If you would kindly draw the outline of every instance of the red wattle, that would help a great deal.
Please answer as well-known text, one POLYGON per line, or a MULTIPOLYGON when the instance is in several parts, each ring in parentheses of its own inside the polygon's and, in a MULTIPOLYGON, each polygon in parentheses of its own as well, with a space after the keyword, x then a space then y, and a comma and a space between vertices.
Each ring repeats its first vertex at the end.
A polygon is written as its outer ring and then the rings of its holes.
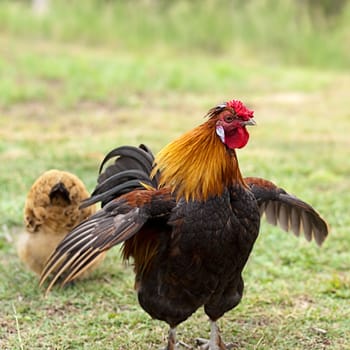
POLYGON ((247 143, 249 139, 249 134, 244 126, 233 130, 229 135, 225 134, 225 144, 226 144, 228 148, 233 149, 240 148, 244 147, 247 143))

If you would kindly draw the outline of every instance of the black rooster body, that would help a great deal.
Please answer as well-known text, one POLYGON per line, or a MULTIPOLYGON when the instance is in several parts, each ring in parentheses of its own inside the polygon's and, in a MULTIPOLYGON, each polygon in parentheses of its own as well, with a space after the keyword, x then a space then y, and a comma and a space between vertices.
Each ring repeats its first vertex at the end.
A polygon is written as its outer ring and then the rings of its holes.
MULTIPOLYGON (((184 321, 202 305, 211 322, 211 337, 203 349, 217 350, 226 348, 220 337, 216 322, 224 313, 233 308, 240 302, 244 286, 241 274, 258 235, 261 215, 265 212, 270 223, 279 225, 286 230, 292 230, 297 236, 303 229, 307 239, 314 238, 320 245, 329 232, 326 223, 311 206, 290 195, 267 180, 256 178, 241 178, 236 156, 229 139, 229 132, 225 123, 231 123, 230 115, 239 116, 236 105, 225 104, 212 109, 209 122, 205 123, 203 129, 195 130, 181 138, 179 143, 184 151, 176 161, 167 155, 177 152, 176 141, 156 158, 160 164, 153 171, 154 158, 149 149, 141 144, 140 148, 125 146, 111 151, 102 162, 97 186, 90 199, 86 200, 84 206, 101 201, 103 208, 89 219, 76 227, 59 246, 51 257, 42 276, 42 282, 55 270, 48 291, 60 277, 64 284, 76 278, 102 253, 118 243, 124 242, 122 255, 126 259, 133 258, 135 266, 135 284, 140 304, 152 317, 167 322, 170 327, 167 349, 175 349, 175 330, 177 325, 184 321), (183 171, 186 160, 186 151, 194 138, 199 139, 202 134, 209 147, 219 150, 212 154, 208 151, 201 160, 199 152, 189 160, 196 170, 183 171), (104 165, 115 156, 116 161, 102 172, 104 165), (211 183, 204 174, 208 173, 218 180, 211 183), (216 133, 212 131, 213 126, 210 121, 216 122, 216 133), (222 137, 222 124, 226 135, 222 137), (198 171, 198 176, 194 178, 194 171, 198 171)), ((243 116, 239 121, 243 126, 251 122, 251 114, 243 116)), ((243 147, 248 140, 244 133, 235 147, 243 147)))
POLYGON ((216 320, 239 303, 242 296, 243 286, 241 272, 247 260, 258 233, 260 219, 254 197, 250 192, 238 187, 229 189, 220 197, 211 198, 204 202, 199 202, 180 200, 174 208, 159 222, 150 223, 149 229, 153 231, 158 227, 162 227, 158 253, 152 265, 158 267, 149 269, 148 273, 136 277, 139 281, 138 294, 140 304, 152 317, 165 321, 173 328, 185 320, 203 304, 205 311, 212 320, 216 320), (240 233, 235 235, 229 234, 234 230, 240 233))

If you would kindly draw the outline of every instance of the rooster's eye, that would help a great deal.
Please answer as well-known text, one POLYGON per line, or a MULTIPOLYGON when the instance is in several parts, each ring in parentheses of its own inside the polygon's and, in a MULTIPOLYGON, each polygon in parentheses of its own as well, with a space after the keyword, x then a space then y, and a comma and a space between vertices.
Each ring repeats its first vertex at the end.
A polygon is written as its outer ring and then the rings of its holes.
POLYGON ((230 123, 236 118, 232 115, 228 115, 224 117, 225 122, 230 123))

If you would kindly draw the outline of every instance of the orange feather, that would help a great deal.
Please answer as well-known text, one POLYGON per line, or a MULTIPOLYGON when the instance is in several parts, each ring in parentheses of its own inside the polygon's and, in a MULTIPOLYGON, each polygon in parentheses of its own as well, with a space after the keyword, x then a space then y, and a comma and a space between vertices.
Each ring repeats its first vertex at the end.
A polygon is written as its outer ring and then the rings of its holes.
POLYGON ((129 260, 130 257, 133 257, 134 261, 134 268, 137 275, 140 276, 147 272, 152 265, 153 260, 156 256, 158 252, 159 242, 159 233, 154 230, 150 230, 146 224, 140 231, 138 235, 136 235, 125 241, 122 250, 123 261, 129 260))
POLYGON ((155 161, 155 166, 152 173, 153 176, 158 170, 161 172, 159 187, 170 187, 171 191, 176 193, 177 198, 183 197, 187 200, 195 200, 206 201, 210 196, 221 195, 226 187, 233 184, 238 184, 246 186, 239 168, 237 158, 234 150, 230 150, 222 143, 215 130, 216 116, 212 116, 208 121, 188 132, 166 146, 157 154, 155 161))
MULTIPOLYGON (((157 228, 156 220, 151 223, 152 224, 147 223, 141 228, 138 234, 125 241, 122 250, 123 260, 128 260, 131 256, 134 260, 134 269, 138 277, 146 273, 152 266, 154 259, 157 255, 159 248, 160 241, 159 240, 159 234, 160 230, 164 230, 163 223, 157 228)), ((171 201, 172 199, 170 192, 166 189, 157 190, 149 186, 151 190, 131 192, 125 195, 127 198, 128 202, 131 207, 146 205, 148 202, 152 201, 155 194, 164 199, 162 200, 167 200, 171 201)), ((137 288, 137 282, 135 286, 137 288)))

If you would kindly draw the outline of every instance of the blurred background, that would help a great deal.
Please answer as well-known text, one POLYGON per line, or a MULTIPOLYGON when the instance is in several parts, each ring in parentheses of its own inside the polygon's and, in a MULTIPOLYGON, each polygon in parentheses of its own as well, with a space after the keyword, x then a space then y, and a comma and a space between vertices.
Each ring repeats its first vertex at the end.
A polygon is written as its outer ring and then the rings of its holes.
POLYGON ((270 89, 279 90, 294 88, 311 89, 325 81, 328 76, 311 77, 299 71, 300 67, 319 71, 348 70, 350 65, 349 0, 284 0, 206 0, 202 1, 130 0, 121 1, 105 0, 74 0, 67 2, 51 0, 0 0, 1 67, 0 104, 5 107, 17 102, 39 101, 46 102, 54 100, 54 107, 70 107, 85 101, 127 105, 140 103, 155 95, 173 93, 210 94, 214 92, 225 95, 254 89, 256 94, 270 89), (286 83, 279 77, 282 71, 288 70, 290 77, 286 83), (57 93, 61 98, 55 100, 57 93))
MULTIPOLYGON (((1 223, 18 223, 22 215, 17 190, 25 191, 32 180, 20 174, 19 163, 32 178, 40 172, 60 164, 78 167, 85 161, 75 157, 78 152, 103 153, 120 142, 148 142, 157 150, 174 136, 197 123, 208 108, 224 100, 235 98, 243 99, 251 108, 257 107, 258 118, 266 124, 276 114, 283 118, 286 111, 290 123, 297 119, 298 113, 309 109, 313 118, 323 112, 329 118, 328 108, 340 108, 337 98, 344 102, 349 96, 350 40, 350 2, 345 0, 245 0, 173 0, 83 0, 60 1, 56 0, 0 0, 0 142, 1 160, 9 167, 8 175, 2 174, 1 185, 8 189, 14 202, 3 210, 4 203, 0 205, 1 223), (61 144, 67 145, 68 138, 75 152, 67 151, 61 144), (80 137, 81 150, 75 150, 73 143, 80 137), (154 133, 156 127, 167 134, 154 133), (326 97, 329 101, 327 107, 323 106, 326 97), (84 140, 89 141, 84 152, 84 140), (71 162, 66 164, 70 153, 71 162), (35 159, 35 165, 28 159, 35 159)), ((339 120, 346 110, 337 111, 339 120)))
MULTIPOLYGON (((349 341, 348 300, 350 296, 349 262, 350 144, 350 1, 346 0, 72 0, 0 0, 0 254, 0 299, 8 302, 0 314, 0 341, 5 338, 3 348, 51 348, 58 341, 64 349, 85 348, 90 336, 100 339, 99 348, 128 344, 127 349, 145 349, 135 330, 140 323, 146 325, 141 333, 146 339, 153 338, 150 348, 162 344, 163 327, 159 326, 157 331, 147 330, 148 319, 137 306, 131 308, 131 316, 114 311, 112 300, 123 302, 123 294, 98 307, 108 313, 95 314, 106 328, 86 328, 84 315, 76 317, 74 304, 81 311, 91 306, 93 295, 101 299, 117 292, 109 282, 118 254, 108 260, 85 302, 71 289, 61 298, 43 302, 35 280, 19 263, 14 246, 17 234, 22 228, 24 200, 31 185, 43 171, 53 168, 71 171, 79 176, 91 191, 94 187, 99 163, 109 150, 119 145, 145 143, 156 152, 172 139, 202 121, 207 110, 218 103, 234 98, 240 99, 255 111, 257 127, 251 129, 251 138, 247 147, 238 154, 244 176, 261 176, 271 180, 314 205, 331 225, 331 236, 322 249, 263 224, 262 232, 247 270, 247 282, 250 291, 245 306, 232 316, 233 328, 240 331, 238 341, 245 349, 345 349, 349 341), (110 339, 109 328, 122 323, 120 339, 110 339), (72 319, 58 316, 55 308, 72 315, 72 319), (56 316, 52 324, 43 324, 43 317, 56 316), (73 333, 66 334, 70 326, 73 333)), ((132 292, 132 272, 124 274, 118 270, 115 274, 126 280, 124 293, 131 298, 124 302, 136 304, 132 292)))
POLYGON ((98 49, 103 47, 119 51, 127 51, 136 54, 150 54, 185 55, 196 54, 221 56, 226 54, 232 64, 249 61, 273 64, 282 64, 303 65, 326 68, 348 68, 350 59, 348 42, 349 4, 347 0, 288 0, 284 1, 270 0, 215 0, 193 1, 177 0, 173 1, 159 0, 89 0, 85 1, 73 0, 68 3, 52 0, 15 0, 9 1, 1 0, 1 29, 4 34, 28 40, 37 40, 85 45, 98 49))

